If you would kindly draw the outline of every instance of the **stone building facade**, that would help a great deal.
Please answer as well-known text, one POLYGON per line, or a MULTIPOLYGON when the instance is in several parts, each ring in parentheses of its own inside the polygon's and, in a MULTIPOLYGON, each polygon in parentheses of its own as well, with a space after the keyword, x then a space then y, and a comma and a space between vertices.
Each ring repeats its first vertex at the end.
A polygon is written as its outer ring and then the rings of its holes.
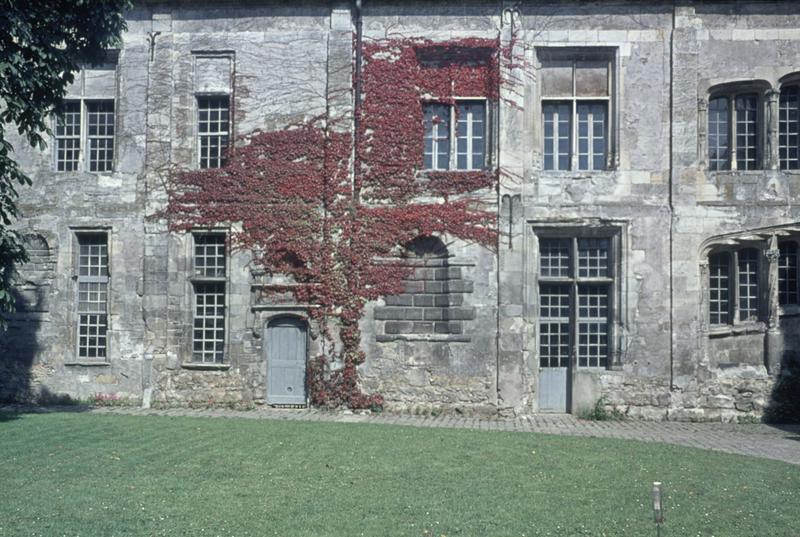
POLYGON ((361 323, 366 361, 360 369, 364 389, 383 394, 390 408, 436 408, 499 413, 576 412, 600 402, 634 416, 658 419, 729 419, 765 411, 777 383, 794 368, 798 349, 800 208, 800 8, 790 2, 507 2, 461 1, 265 2, 142 1, 130 12, 123 46, 101 66, 87 67, 70 87, 66 117, 45 152, 13 144, 34 185, 22 191, 20 228, 28 238, 32 261, 19 269, 18 308, 2 341, 0 397, 11 400, 43 391, 82 398, 109 393, 147 404, 304 403, 303 361, 326 345, 308 311, 314 305, 262 300, 266 277, 253 269, 246 252, 227 253, 221 229, 172 234, 156 215, 166 202, 165 180, 171 169, 214 164, 217 137, 278 128, 332 110, 352 112, 354 59, 359 40, 420 37, 435 41, 477 37, 497 39, 515 60, 504 65, 499 98, 488 112, 487 154, 501 171, 498 189, 480 195, 498 216, 500 238, 497 252, 446 237, 421 241, 410 260, 414 267, 402 294, 371 302, 361 323))

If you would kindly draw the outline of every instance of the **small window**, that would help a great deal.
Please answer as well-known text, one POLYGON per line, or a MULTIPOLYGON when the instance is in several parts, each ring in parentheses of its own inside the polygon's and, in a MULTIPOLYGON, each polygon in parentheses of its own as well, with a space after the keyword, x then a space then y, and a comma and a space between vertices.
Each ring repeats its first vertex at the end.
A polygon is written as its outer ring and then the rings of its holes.
POLYGON ((592 171, 608 169, 610 148, 611 62, 607 59, 582 59, 578 56, 574 58, 542 59, 541 71, 543 146, 544 170, 571 170, 592 171))
POLYGON ((113 100, 88 101, 66 101, 63 111, 55 119, 55 171, 72 172, 82 169, 92 172, 113 172, 115 129, 115 113, 113 100), (82 119, 85 113, 85 126, 82 119), (86 153, 83 148, 89 148, 86 153))
POLYGON ((76 260, 78 294, 77 311, 78 316, 77 339, 77 355, 80 360, 105 360, 107 356, 107 335, 108 323, 107 312, 109 269, 107 233, 81 233, 76 236, 78 249, 76 260))
POLYGON ((198 112, 198 141, 199 163, 200 168, 219 168, 225 165, 229 139, 229 96, 204 96, 197 98, 198 112))
POLYGON ((226 265, 226 236, 220 233, 209 234, 193 234, 194 247, 193 252, 193 320, 192 343, 192 361, 198 363, 214 364, 223 362, 225 353, 226 265))
POLYGON ((760 114, 761 100, 757 93, 715 95, 709 100, 708 113, 708 146, 709 168, 714 171, 731 170, 753 170, 761 168, 762 143, 760 114))
POLYGON ((738 250, 719 252, 709 255, 709 320, 711 325, 722 325, 759 320, 761 287, 759 280, 761 251, 756 248, 743 248, 738 250))
POLYGON ((423 103, 424 144, 423 157, 423 167, 427 170, 477 170, 484 169, 486 165, 486 101, 457 101, 454 106, 436 103, 423 103))

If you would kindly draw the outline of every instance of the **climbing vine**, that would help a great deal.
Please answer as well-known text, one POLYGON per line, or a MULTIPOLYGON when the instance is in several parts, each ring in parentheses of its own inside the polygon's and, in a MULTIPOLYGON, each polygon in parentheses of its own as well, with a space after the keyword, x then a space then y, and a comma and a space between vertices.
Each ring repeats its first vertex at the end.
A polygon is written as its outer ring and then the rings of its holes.
POLYGON ((268 272, 291 275, 294 285, 267 287, 273 294, 291 292, 297 302, 313 305, 309 313, 319 324, 330 349, 312 360, 308 368, 308 386, 312 403, 319 406, 365 408, 382 406, 382 396, 364 394, 359 387, 357 366, 365 361, 358 324, 368 301, 399 292, 410 269, 398 256, 403 245, 422 235, 444 234, 489 246, 496 242, 495 214, 482 206, 470 193, 496 185, 498 170, 420 172, 423 159, 423 102, 452 104, 456 97, 484 98, 491 103, 499 99, 499 40, 470 39, 442 42, 414 39, 393 39, 366 43, 363 48, 362 101, 357 110, 357 133, 334 117, 319 117, 275 131, 251 133, 240 140, 224 168, 189 171, 173 174, 166 213, 173 231, 235 223, 231 239, 233 247, 252 251, 253 262, 268 272))

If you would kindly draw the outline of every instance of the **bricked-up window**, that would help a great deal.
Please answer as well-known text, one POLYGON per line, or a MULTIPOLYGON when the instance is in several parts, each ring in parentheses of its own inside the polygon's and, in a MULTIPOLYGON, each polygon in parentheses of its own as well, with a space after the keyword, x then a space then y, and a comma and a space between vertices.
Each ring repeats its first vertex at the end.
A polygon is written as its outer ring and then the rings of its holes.
POLYGON ((229 142, 229 96, 198 96, 197 100, 198 112, 198 142, 199 164, 200 168, 218 168, 224 166, 229 142))
POLYGON ((374 309, 375 320, 383 321, 384 333, 378 337, 391 338, 397 337, 426 339, 430 334, 439 337, 457 337, 463 339, 468 330, 466 322, 475 319, 475 307, 463 305, 465 294, 473 292, 473 282, 466 279, 461 266, 454 264, 446 246, 439 237, 419 237, 406 244, 404 259, 411 272, 403 282, 403 293, 385 297, 386 306, 380 306, 374 309))
POLYGON ((78 291, 78 309, 77 354, 80 360, 105 360, 107 353, 107 338, 108 320, 107 313, 109 270, 107 233, 78 233, 77 238, 77 250, 76 264, 78 291))
POLYGON ((193 294, 192 362, 200 363, 222 363, 224 359, 225 344, 226 294, 226 236, 220 233, 195 233, 193 237, 193 266, 194 276, 192 280, 193 294))
POLYGON ((66 101, 63 112, 55 118, 55 171, 71 172, 83 169, 92 172, 109 172, 113 170, 115 130, 115 113, 113 100, 79 101, 66 101))
POLYGON ((607 54, 601 53, 588 56, 582 53, 566 54, 570 51, 561 51, 555 58, 552 51, 546 51, 541 62, 541 84, 544 170, 578 170, 587 171, 608 169, 610 159, 610 113, 612 105, 611 92, 611 62, 607 54))
POLYGON ((780 169, 793 170, 800 169, 800 86, 793 85, 781 88, 779 103, 779 135, 778 140, 780 169))
POLYGON ((423 103, 424 144, 423 155, 423 167, 427 170, 475 170, 484 169, 486 164, 486 138, 487 130, 485 101, 457 101, 454 106, 437 103, 423 103))
POLYGON ((570 367, 570 357, 575 354, 578 367, 607 367, 609 362, 611 310, 614 289, 613 248, 613 237, 539 237, 539 351, 541 367, 570 367))
POLYGON ((761 286, 759 281, 762 252, 756 248, 742 248, 737 250, 716 252, 709 255, 709 322, 713 325, 733 324, 735 322, 758 321, 760 313, 760 302, 761 286))
POLYGON ((725 170, 752 170, 761 168, 761 124, 760 117, 761 99, 757 93, 744 93, 742 94, 716 95, 709 100, 708 113, 708 136, 709 168, 714 171, 725 170))

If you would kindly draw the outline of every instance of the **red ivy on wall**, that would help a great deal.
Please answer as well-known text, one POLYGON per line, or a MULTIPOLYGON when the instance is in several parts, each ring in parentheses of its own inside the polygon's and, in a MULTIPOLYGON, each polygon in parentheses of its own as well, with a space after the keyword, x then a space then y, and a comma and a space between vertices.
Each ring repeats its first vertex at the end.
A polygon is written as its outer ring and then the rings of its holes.
MULTIPOLYGON (((276 131, 252 133, 241 140, 224 168, 180 172, 173 177, 167 212, 173 231, 231 223, 239 223, 231 238, 234 247, 251 251, 254 263, 269 272, 290 274, 297 284, 290 288, 298 302, 316 305, 309 314, 319 322, 325 337, 332 341, 329 321, 337 320, 339 347, 311 361, 308 368, 308 385, 312 403, 321 406, 379 407, 384 402, 379 395, 365 395, 359 388, 357 366, 365 360, 358 325, 367 301, 398 292, 410 269, 394 259, 403 245, 420 236, 444 234, 489 246, 496 242, 495 215, 467 194, 496 185, 497 170, 420 173, 423 157, 423 102, 453 103, 456 97, 484 98, 496 103, 499 90, 499 41, 487 39, 466 39, 446 42, 406 39, 369 42, 363 47, 362 102, 357 112, 359 126, 355 143, 352 134, 336 128, 337 118, 317 118, 276 131)), ((273 292, 286 292, 287 288, 274 287, 273 292)))

